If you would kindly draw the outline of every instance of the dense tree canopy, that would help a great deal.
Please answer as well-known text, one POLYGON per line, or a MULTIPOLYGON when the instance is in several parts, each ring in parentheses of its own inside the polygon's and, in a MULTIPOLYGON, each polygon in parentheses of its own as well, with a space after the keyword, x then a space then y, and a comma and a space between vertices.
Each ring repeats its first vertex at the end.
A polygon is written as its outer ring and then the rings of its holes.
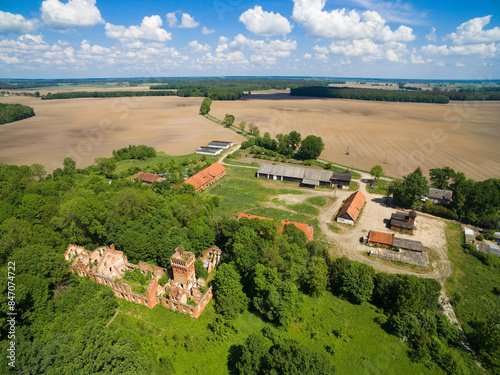
POLYGON ((305 139, 303 139, 300 145, 299 153, 306 159, 315 159, 320 156, 325 147, 325 146, 321 137, 312 135, 308 135, 305 139))
POLYGON ((205 98, 202 102, 201 106, 200 107, 200 114, 203 115, 208 114, 210 111, 211 107, 212 99, 208 98, 205 98))
POLYGON ((36 115, 33 108, 25 105, 18 104, 14 104, 0 103, 0 125, 20 120, 31 117, 36 115))
POLYGON ((407 208, 412 208, 419 199, 427 194, 429 190, 428 182, 419 166, 415 171, 403 177, 403 180, 396 180, 392 182, 390 189, 393 195, 395 204, 407 208))
POLYGON ((384 175, 384 172, 382 166, 378 165, 374 165, 370 170, 370 174, 378 180, 378 179, 384 175))

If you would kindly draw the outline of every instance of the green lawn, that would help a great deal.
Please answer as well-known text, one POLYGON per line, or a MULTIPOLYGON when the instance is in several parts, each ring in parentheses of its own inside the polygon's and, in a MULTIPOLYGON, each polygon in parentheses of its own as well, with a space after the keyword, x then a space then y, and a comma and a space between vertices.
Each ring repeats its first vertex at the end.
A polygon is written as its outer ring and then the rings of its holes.
POLYGON ((216 214, 223 214, 236 215, 240 212, 244 212, 259 215, 252 210, 262 207, 263 203, 271 201, 273 196, 281 194, 302 194, 302 192, 297 190, 274 188, 264 186, 263 181, 255 177, 255 170, 247 168, 228 167, 226 175, 215 184, 205 190, 206 193, 219 196, 221 199, 220 205, 216 210, 216 214))
POLYGON ((390 181, 383 180, 379 180, 378 182, 378 186, 376 188, 372 188, 370 187, 371 183, 371 180, 370 180, 367 185, 367 190, 369 193, 376 194, 387 195, 388 186, 390 182, 390 181))
POLYGON ((312 197, 307 199, 306 201, 311 204, 322 207, 323 206, 326 204, 326 198, 323 196, 319 196, 315 197, 312 197))
POLYGON ((298 212, 306 214, 315 216, 319 214, 319 210, 315 207, 304 203, 299 203, 301 204, 297 204, 289 206, 289 207, 298 212))

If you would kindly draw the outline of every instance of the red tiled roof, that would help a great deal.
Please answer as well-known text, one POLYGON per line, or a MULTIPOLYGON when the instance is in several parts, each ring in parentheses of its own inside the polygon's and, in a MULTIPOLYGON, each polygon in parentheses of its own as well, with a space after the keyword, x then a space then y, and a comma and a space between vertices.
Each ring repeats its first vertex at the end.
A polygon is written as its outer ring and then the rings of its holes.
POLYGON ((355 221, 359 215, 361 209, 366 199, 362 192, 358 190, 358 191, 350 195, 345 202, 344 205, 339 212, 338 217, 346 213, 347 213, 352 220, 355 221))
MULTIPOLYGON (((308 242, 312 241, 314 233, 314 227, 311 225, 306 224, 302 223, 294 222, 287 220, 281 220, 282 226, 277 230, 281 233, 283 232, 284 226, 284 225, 291 224, 295 225, 296 227, 305 233, 307 242, 308 242)), ((274 219, 254 215, 248 214, 240 213, 238 217, 238 220, 242 219, 240 218, 245 218, 252 219, 256 218, 260 220, 272 220, 274 219)))
POLYGON ((219 162, 215 163, 186 180, 184 183, 188 183, 194 186, 197 192, 204 189, 211 183, 215 182, 219 178, 225 175, 226 171, 225 167, 220 164, 219 162))
POLYGON ((152 183, 162 179, 159 175, 143 172, 139 172, 135 177, 135 179, 139 179, 143 182, 147 182, 152 183))
POLYGON ((387 233, 375 231, 370 231, 369 234, 369 242, 374 242, 380 244, 385 244, 391 246, 393 242, 394 234, 392 233, 387 233))

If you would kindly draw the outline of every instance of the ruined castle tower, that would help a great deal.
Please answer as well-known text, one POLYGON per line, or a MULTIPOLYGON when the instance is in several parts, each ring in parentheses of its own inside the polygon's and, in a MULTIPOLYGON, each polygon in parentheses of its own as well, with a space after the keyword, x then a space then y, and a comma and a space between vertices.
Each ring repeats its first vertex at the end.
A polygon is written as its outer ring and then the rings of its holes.
POLYGON ((173 275, 174 281, 182 285, 184 289, 190 290, 195 283, 196 279, 195 272, 195 256, 192 252, 183 251, 182 249, 176 248, 175 252, 170 259, 173 275))

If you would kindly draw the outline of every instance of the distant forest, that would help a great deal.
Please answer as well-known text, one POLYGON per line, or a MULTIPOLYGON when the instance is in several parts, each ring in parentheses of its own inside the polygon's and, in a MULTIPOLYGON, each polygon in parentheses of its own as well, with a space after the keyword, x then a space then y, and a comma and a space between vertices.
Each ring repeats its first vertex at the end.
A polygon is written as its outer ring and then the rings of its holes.
POLYGON ((85 98, 93 98, 116 97, 125 97, 148 96, 173 96, 177 95, 175 91, 96 91, 92 92, 82 91, 77 91, 73 92, 59 92, 54 94, 50 93, 41 96, 41 100, 62 99, 85 98))
POLYGON ((435 103, 447 104, 451 100, 476 100, 481 101, 500 100, 500 92, 497 88, 465 89, 454 91, 442 90, 424 91, 411 89, 409 90, 394 90, 355 88, 342 87, 306 86, 307 87, 291 88, 291 96, 307 96, 324 97, 348 99, 383 101, 406 102, 435 103))
POLYGON ((25 105, 17 104, 10 104, 0 103, 0 125, 20 120, 31 117, 35 115, 33 108, 25 105))

